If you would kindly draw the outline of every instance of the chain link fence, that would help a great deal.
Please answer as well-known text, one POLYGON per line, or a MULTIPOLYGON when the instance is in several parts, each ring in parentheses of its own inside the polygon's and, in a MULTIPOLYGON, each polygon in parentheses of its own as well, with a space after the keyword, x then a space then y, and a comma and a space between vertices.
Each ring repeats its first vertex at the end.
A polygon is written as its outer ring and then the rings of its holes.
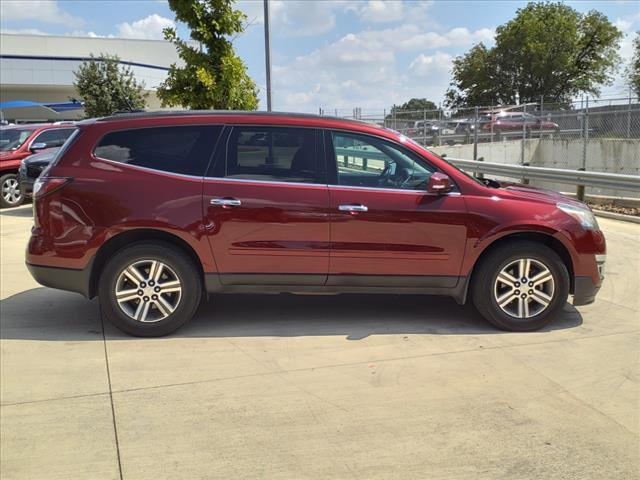
MULTIPOLYGON (((640 175, 640 103, 637 97, 606 99, 584 98, 569 104, 554 104, 541 98, 539 102, 503 107, 479 106, 452 112, 441 109, 405 111, 397 109, 374 111, 357 108, 351 110, 321 109, 320 114, 359 119, 395 130, 441 154, 454 158, 477 159, 491 162, 636 175, 640 175)), ((630 197, 640 199, 640 192, 635 192, 589 188, 585 191, 579 188, 576 194, 581 197, 630 197)), ((545 182, 531 182, 540 186, 566 192, 569 186, 545 182)))

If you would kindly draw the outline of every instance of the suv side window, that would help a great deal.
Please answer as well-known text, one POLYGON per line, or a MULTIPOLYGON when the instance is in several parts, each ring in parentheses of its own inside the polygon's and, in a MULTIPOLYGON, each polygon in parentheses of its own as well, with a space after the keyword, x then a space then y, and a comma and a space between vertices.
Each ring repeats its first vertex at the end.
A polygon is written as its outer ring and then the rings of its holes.
POLYGON ((174 173, 197 176, 203 176, 211 156, 222 127, 214 125, 197 125, 193 126, 155 127, 116 131, 109 133, 102 138, 94 150, 94 155, 103 159, 174 173))
POLYGON ((64 129, 63 127, 58 129, 54 129, 46 130, 37 135, 32 142, 32 144, 39 143, 45 143, 48 148, 61 147, 69 137, 75 130, 75 128, 64 129))
POLYGON ((335 159, 337 170, 338 185, 415 190, 424 188, 434 170, 424 162, 419 160, 417 155, 390 142, 378 138, 355 134, 338 132, 333 132, 332 136, 335 159))
POLYGON ((321 179, 321 169, 318 165, 318 158, 316 146, 316 130, 307 128, 275 127, 247 127, 242 126, 233 128, 227 144, 227 153, 224 177, 229 178, 302 183, 318 183, 321 179))

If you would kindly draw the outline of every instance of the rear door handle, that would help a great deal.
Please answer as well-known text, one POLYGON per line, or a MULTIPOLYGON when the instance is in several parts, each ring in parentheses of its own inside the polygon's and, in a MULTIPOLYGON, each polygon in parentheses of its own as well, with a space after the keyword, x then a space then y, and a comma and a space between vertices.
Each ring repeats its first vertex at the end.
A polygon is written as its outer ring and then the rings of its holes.
POLYGON ((341 205, 338 207, 339 211, 350 212, 366 212, 368 211, 368 207, 364 205, 358 204, 349 204, 345 205, 341 205))
POLYGON ((226 198, 214 198, 210 200, 210 204, 213 205, 217 205, 225 207, 237 206, 241 206, 241 201, 237 199, 229 197, 224 197, 226 198))

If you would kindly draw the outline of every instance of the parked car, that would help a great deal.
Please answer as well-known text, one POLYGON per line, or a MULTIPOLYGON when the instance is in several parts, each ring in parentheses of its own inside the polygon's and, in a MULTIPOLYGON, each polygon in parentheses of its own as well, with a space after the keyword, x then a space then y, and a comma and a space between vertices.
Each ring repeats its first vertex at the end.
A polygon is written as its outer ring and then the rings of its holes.
POLYGON ((44 150, 29 156, 22 160, 19 169, 19 180, 20 190, 25 197, 30 197, 32 192, 33 185, 35 181, 56 156, 60 148, 58 147, 44 150))
POLYGON ((555 132, 559 130, 558 124, 524 112, 500 112, 496 114, 492 113, 486 114, 482 116, 482 129, 485 133, 492 132, 499 135, 503 132, 516 131, 521 133, 524 129, 528 137, 532 131, 542 130, 555 132))
POLYGON ((99 297, 104 316, 127 334, 158 337, 178 329, 196 313, 203 295, 228 292, 363 293, 401 293, 449 295, 463 305, 469 298, 485 318, 501 329, 523 331, 541 328, 558 316, 570 293, 576 306, 593 302, 601 284, 606 242, 588 206, 552 191, 475 179, 401 134, 364 122, 307 115, 228 112, 157 113, 119 115, 79 122, 76 131, 34 186, 34 223, 25 261, 35 280, 46 286, 79 292, 88 298, 99 297), (369 168, 364 159, 381 163, 384 168, 369 168))
POLYGON ((20 205, 24 199, 24 194, 20 188, 18 174, 21 161, 26 157, 40 150, 61 146, 76 128, 70 124, 28 124, 5 127, 0 127, 0 207, 14 207, 20 205))

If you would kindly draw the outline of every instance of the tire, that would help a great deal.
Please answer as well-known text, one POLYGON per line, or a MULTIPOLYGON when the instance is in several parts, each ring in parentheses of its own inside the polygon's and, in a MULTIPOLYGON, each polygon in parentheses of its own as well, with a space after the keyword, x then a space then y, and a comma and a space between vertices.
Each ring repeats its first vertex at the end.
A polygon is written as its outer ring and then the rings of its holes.
POLYGON ((180 328, 194 316, 200 305, 203 290, 201 276, 193 260, 181 250, 161 242, 143 242, 121 249, 108 262, 100 275, 98 291, 102 313, 114 326, 128 334, 141 337, 156 337, 166 335, 180 328), (119 300, 115 292, 120 291, 119 300), (164 285, 164 290, 159 290, 164 285))
POLYGON ((24 200, 24 193, 20 187, 18 176, 13 173, 0 176, 0 207, 5 208, 16 207, 22 204, 24 200))
POLYGON ((551 323, 564 305, 568 297, 570 281, 567 267, 555 252, 543 244, 531 241, 515 241, 492 250, 481 260, 474 270, 471 287, 472 301, 480 313, 491 323, 500 329, 519 332, 537 330, 551 323), (540 284, 532 286, 532 282, 527 278, 526 290, 522 288, 521 278, 517 278, 517 283, 511 280, 522 273, 521 265, 528 269, 528 276, 540 284), (502 301, 502 308, 498 301, 502 301))

